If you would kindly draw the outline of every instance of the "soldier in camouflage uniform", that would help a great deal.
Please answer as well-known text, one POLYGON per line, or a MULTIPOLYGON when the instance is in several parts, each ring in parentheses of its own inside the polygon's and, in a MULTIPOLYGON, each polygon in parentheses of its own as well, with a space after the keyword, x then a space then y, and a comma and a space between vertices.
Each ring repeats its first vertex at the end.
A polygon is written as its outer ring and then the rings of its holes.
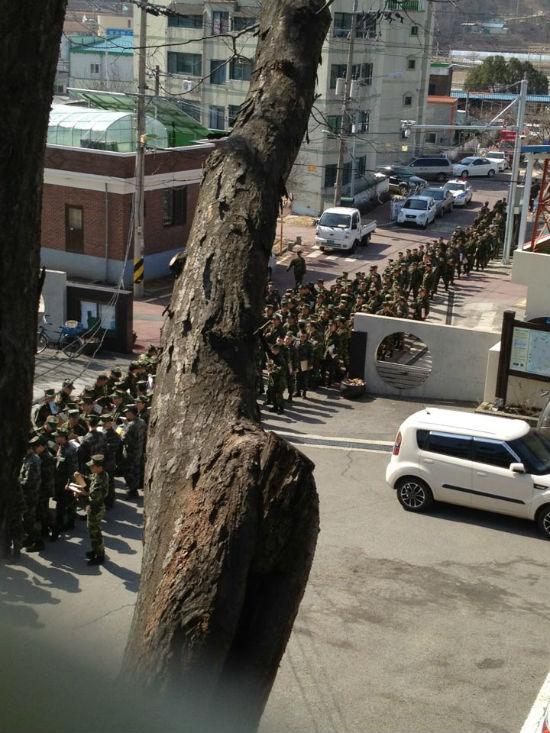
POLYGON ((125 411, 127 426, 123 439, 124 468, 123 473, 128 489, 127 493, 128 497, 137 497, 140 486, 141 474, 141 464, 144 451, 146 432, 146 424, 138 415, 138 410, 135 404, 126 405, 125 411))
POLYGON ((55 461, 49 450, 45 439, 41 436, 35 445, 34 449, 35 453, 40 459, 41 477, 41 482, 38 502, 37 507, 37 521, 40 526, 41 536, 49 536, 50 532, 54 527, 54 523, 50 517, 49 500, 54 497, 55 491, 55 461))
POLYGON ((55 517, 55 528, 52 532, 52 539, 56 539, 62 531, 74 528, 75 519, 77 514, 75 496, 70 492, 65 490, 67 485, 71 481, 74 474, 78 469, 77 448, 68 440, 69 432, 63 428, 59 428, 54 435, 56 445, 54 482, 55 486, 54 495, 56 504, 55 517))
POLYGON ((53 416, 56 412, 51 410, 50 403, 55 401, 55 389, 46 389, 44 393, 44 399, 43 404, 36 409, 33 416, 33 422, 36 428, 41 428, 46 421, 48 417, 53 416))
POLYGON ((78 450, 79 471, 84 474, 88 474, 87 465, 93 455, 104 455, 105 445, 105 439, 102 432, 98 430, 100 419, 95 412, 88 417, 89 431, 83 438, 78 450))
POLYGON ((104 455, 95 455, 86 463, 90 473, 87 491, 82 491, 79 495, 86 507, 87 523, 87 528, 92 550, 86 553, 88 560, 88 565, 94 565, 103 564, 105 557, 105 551, 101 528, 101 522, 105 514, 105 501, 108 491, 108 476, 103 467, 104 455))
POLYGON ((71 394, 74 388, 74 385, 71 379, 65 379, 62 384, 62 387, 55 397, 55 402, 58 413, 61 412, 65 412, 68 408, 67 409, 68 404, 72 401, 71 394))
POLYGON ((267 359, 267 372, 268 376, 267 389, 267 400, 272 403, 271 411, 281 413, 284 411, 284 399, 283 394, 286 387, 286 367, 282 358, 277 344, 271 345, 271 357, 267 359))
POLYGON ((34 446, 42 439, 36 435, 29 442, 20 472, 19 481, 23 494, 24 501, 23 520, 24 531, 26 535, 22 543, 29 553, 44 550, 44 544, 40 536, 39 527, 37 520, 37 510, 40 492, 41 476, 40 460, 34 451, 34 446))
POLYGON ((119 460, 122 442, 121 438, 116 431, 112 416, 109 413, 102 416, 101 424, 103 428, 103 434, 105 441, 104 468, 108 475, 108 492, 105 501, 106 508, 109 509, 113 507, 115 500, 115 478, 117 462, 119 460))

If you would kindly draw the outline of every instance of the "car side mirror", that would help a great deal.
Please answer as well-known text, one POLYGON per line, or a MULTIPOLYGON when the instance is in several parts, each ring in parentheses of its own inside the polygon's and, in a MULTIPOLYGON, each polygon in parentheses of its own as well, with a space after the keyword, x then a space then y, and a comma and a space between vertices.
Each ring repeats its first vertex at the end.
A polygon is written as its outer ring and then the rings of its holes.
POLYGON ((525 473, 525 467, 523 463, 511 463, 509 467, 510 471, 514 472, 515 473, 525 473))

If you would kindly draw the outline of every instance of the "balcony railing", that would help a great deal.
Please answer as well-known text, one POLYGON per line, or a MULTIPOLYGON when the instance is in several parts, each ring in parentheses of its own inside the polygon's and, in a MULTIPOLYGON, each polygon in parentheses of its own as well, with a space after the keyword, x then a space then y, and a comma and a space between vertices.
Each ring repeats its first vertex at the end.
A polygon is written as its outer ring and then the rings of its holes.
POLYGON ((388 0, 388 9, 391 10, 418 11, 424 11, 426 8, 426 0, 388 0))

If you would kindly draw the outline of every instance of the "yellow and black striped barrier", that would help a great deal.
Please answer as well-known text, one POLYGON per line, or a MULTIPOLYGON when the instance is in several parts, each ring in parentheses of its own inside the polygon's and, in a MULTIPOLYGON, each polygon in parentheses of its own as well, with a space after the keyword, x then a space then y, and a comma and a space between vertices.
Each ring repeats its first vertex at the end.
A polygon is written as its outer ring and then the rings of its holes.
POLYGON ((143 283, 144 275, 144 261, 143 257, 138 259, 134 259, 134 284, 138 284, 143 283))

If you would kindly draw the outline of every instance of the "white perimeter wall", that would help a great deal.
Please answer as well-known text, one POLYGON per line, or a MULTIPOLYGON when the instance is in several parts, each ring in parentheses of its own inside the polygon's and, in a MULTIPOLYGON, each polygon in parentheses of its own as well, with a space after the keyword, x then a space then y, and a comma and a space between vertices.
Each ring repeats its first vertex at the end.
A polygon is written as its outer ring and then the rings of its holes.
POLYGON ((372 394, 396 395, 436 399, 444 399, 470 401, 483 401, 487 368, 488 352, 500 339, 500 334, 492 331, 470 330, 457 327, 367 314, 356 314, 354 320, 354 330, 367 333, 365 377, 368 392, 372 394), (423 341, 430 350, 432 359, 432 373, 422 385, 402 390, 393 387, 380 378, 376 369, 376 350, 381 341, 388 335, 401 331, 414 335, 423 341))

